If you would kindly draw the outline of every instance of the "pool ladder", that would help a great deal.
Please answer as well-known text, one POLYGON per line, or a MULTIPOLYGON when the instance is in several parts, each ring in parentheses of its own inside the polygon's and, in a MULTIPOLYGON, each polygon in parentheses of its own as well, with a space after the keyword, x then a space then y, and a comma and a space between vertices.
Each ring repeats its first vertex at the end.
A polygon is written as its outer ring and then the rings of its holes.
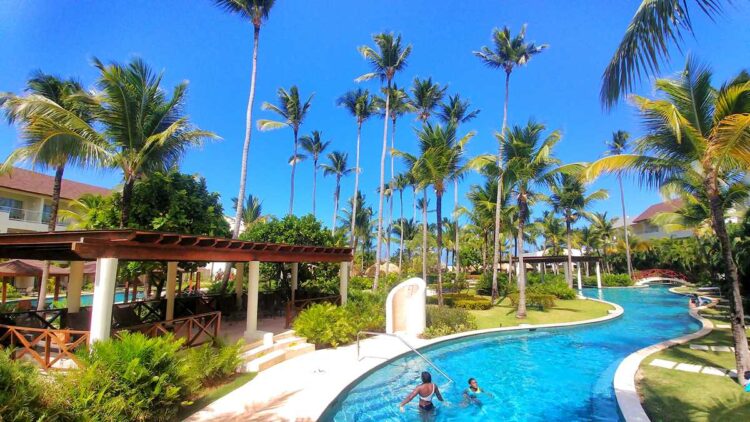
POLYGON ((369 335, 380 335, 392 337, 396 338, 399 340, 410 349, 430 366, 442 375, 450 381, 448 382, 453 382, 452 378, 449 376, 429 359, 416 349, 402 337, 396 334, 388 333, 377 332, 367 331, 361 331, 357 333, 357 357, 358 361, 361 360, 360 355, 360 340, 362 334, 369 335))

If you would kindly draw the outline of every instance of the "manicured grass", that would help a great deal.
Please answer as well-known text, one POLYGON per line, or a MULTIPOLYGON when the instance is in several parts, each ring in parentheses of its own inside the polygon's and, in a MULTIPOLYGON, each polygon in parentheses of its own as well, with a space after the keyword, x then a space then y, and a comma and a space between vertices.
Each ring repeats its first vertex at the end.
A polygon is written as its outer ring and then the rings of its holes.
POLYGON ((521 324, 544 324, 570 322, 591 319, 606 316, 609 310, 615 309, 611 306, 597 301, 577 299, 571 300, 557 300, 555 307, 547 311, 541 311, 534 309, 528 309, 526 319, 517 319, 515 315, 515 309, 510 305, 510 301, 506 298, 498 305, 489 310, 469 311, 476 317, 478 329, 514 326, 521 324))
POLYGON ((205 388, 201 391, 200 396, 193 401, 193 403, 180 409, 177 420, 184 419, 211 403, 219 399, 240 387, 253 379, 257 373, 239 373, 230 378, 224 383, 216 386, 205 388))

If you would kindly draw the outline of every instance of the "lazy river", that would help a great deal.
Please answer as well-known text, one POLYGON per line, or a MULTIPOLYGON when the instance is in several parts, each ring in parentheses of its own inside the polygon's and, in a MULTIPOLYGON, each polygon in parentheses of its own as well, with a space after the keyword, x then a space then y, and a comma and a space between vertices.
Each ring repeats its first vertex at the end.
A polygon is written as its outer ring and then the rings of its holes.
POLYGON ((587 289, 584 294, 619 304, 625 309, 624 315, 614 320, 571 328, 543 329, 478 335, 439 343, 421 351, 456 381, 452 384, 412 353, 388 362, 360 379, 333 402, 321 417, 321 421, 422 421, 415 400, 401 414, 397 405, 418 383, 419 374, 424 370, 430 371, 446 399, 445 403, 438 402, 434 421, 467 421, 490 420, 521 421, 622 421, 612 383, 616 368, 625 357, 640 348, 696 331, 700 328, 699 323, 687 314, 687 298, 668 292, 667 286, 633 289, 604 289, 601 297, 596 289, 587 289), (480 396, 482 404, 463 405, 462 393, 470 377, 476 378, 483 389, 492 394, 480 396))

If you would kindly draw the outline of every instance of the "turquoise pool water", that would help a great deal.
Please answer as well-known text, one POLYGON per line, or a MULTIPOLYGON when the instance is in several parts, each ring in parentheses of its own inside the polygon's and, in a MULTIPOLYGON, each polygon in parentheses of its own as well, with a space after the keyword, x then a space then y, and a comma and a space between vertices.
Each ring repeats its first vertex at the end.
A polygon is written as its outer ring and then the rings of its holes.
MULTIPOLYGON (((91 306, 93 303, 93 294, 89 293, 89 294, 81 294, 81 306, 91 306)), ((115 303, 122 303, 124 300, 124 292, 120 291, 115 293, 114 300, 115 303)), ((53 297, 49 296, 45 299, 47 304, 51 304, 53 301, 53 297)), ((37 300, 35 299, 31 300, 31 304, 32 308, 36 308, 37 300)), ((143 292, 137 292, 137 299, 143 299, 143 292)), ((67 297, 62 295, 60 297, 61 300, 67 297)), ((12 302, 19 301, 17 300, 10 300, 9 303, 12 302)), ((129 294, 132 295, 132 293, 129 294)))
MULTIPOLYGON (((615 398, 612 382, 616 368, 627 355, 640 348, 698 330, 700 324, 687 314, 687 298, 667 292, 666 286, 639 289, 605 289, 602 298, 619 304, 625 309, 625 314, 617 319, 589 326, 481 335, 442 343, 426 349, 425 354, 456 381, 454 385, 432 370, 433 379, 440 387, 449 405, 435 401, 438 407, 434 421, 622 421, 615 398), (469 377, 475 377, 483 389, 492 393, 493 397, 482 397, 482 405, 461 406, 463 392, 469 377)), ((431 369, 413 353, 386 364, 358 381, 351 389, 340 395, 321 417, 322 421, 422 421, 414 399, 405 412, 400 414, 397 405, 416 385, 420 372, 431 369)), ((585 291, 586 296, 599 297, 595 289, 585 291)))

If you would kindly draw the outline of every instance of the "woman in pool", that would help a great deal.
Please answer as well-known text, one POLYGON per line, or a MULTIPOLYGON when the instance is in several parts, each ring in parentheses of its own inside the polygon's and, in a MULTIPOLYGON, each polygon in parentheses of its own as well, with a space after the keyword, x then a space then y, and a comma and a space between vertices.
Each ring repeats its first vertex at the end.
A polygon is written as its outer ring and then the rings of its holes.
POLYGON ((414 397, 419 396, 419 408, 421 412, 434 412, 435 407, 432 401, 433 394, 442 402, 443 398, 436 384, 432 383, 430 373, 425 371, 421 373, 422 384, 416 387, 399 405, 401 411, 403 412, 406 404, 413 400, 414 397))

